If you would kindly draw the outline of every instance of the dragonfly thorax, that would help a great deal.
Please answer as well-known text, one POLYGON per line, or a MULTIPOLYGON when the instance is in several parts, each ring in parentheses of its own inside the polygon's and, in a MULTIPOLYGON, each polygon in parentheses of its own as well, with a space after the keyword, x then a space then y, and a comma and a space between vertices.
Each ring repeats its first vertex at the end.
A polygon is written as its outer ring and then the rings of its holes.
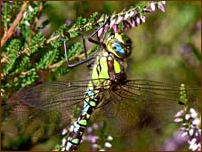
POLYGON ((114 55, 114 54, 108 51, 104 50, 105 51, 100 52, 97 56, 95 63, 93 67, 92 74, 92 79, 97 80, 97 79, 101 79, 110 80, 113 84, 113 82, 117 82, 126 80, 126 71, 127 63, 125 59, 119 58, 114 55))
POLYGON ((122 33, 121 34, 117 33, 111 33, 108 37, 104 43, 103 47, 103 51, 102 51, 97 55, 96 60, 93 67, 92 75, 92 79, 108 79, 115 82, 122 81, 126 79, 126 75, 125 73, 127 65, 126 60, 126 58, 130 56, 132 51, 132 42, 129 37, 122 33))

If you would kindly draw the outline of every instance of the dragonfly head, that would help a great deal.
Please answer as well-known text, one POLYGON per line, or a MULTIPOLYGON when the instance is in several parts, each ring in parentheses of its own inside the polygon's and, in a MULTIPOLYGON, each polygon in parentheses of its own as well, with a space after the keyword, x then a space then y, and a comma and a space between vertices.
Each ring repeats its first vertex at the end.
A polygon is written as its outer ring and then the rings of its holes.
POLYGON ((124 34, 122 33, 118 34, 120 33, 111 33, 107 40, 106 46, 108 51, 114 54, 116 57, 121 58, 126 58, 130 56, 132 52, 132 42, 130 38, 124 34))

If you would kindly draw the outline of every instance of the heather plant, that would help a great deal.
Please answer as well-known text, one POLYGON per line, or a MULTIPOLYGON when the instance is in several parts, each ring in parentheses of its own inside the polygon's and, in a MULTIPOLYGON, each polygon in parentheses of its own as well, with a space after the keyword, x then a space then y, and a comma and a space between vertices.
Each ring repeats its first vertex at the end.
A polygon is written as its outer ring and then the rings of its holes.
MULTIPOLYGON (((2 14, 3 36, 1 40, 2 56, 2 86, 1 91, 3 99, 8 99, 10 95, 20 88, 32 83, 39 79, 40 71, 49 71, 55 74, 65 74, 69 71, 67 67, 62 66, 65 61, 64 54, 61 53, 60 48, 63 41, 67 41, 79 35, 79 31, 88 31, 104 23, 109 15, 104 14, 99 17, 97 12, 95 12, 88 18, 78 17, 75 23, 70 26, 71 22, 68 18, 56 31, 54 31, 49 37, 45 37, 42 33, 41 30, 47 27, 50 19, 42 19, 43 15, 42 14, 43 10, 46 6, 46 2, 13 2, 15 1, 5 2, 1 1, 2 9, 2 14), (39 57, 36 53, 40 53, 39 57), (18 13, 18 16, 14 15, 18 13)), ((109 28, 117 32, 119 29, 124 30, 137 26, 145 21, 145 13, 153 12, 157 6, 163 11, 165 11, 163 6, 165 2, 151 3, 151 6, 147 7, 147 3, 144 2, 135 7, 128 10, 124 10, 120 13, 112 14, 110 18, 111 19, 110 24, 100 29, 98 36, 102 34, 103 29, 106 30, 109 28)), ((76 58, 82 49, 82 42, 76 42, 71 48, 70 52, 75 52, 68 58, 76 58)))
MULTIPOLYGON (((73 6, 77 12, 75 16, 61 17, 56 16, 58 9, 55 13, 47 12, 51 10, 51 2, 29 1, 1 1, 2 26, 1 45, 1 89, 2 105, 16 100, 15 94, 19 89, 35 82, 53 81, 70 75, 74 68, 67 68, 66 63, 67 58, 72 62, 85 60, 85 55, 83 41, 87 41, 85 38, 87 34, 99 28, 97 38, 101 39, 106 32, 128 32, 131 37, 139 40, 134 48, 140 50, 146 48, 147 52, 138 51, 135 53, 144 59, 146 65, 153 65, 159 69, 163 68, 163 66, 176 70, 175 62, 172 62, 175 57, 165 63, 164 59, 153 56, 156 62, 151 62, 148 58, 153 50, 157 50, 157 54, 166 55, 173 54, 167 50, 172 49, 172 35, 179 35, 173 31, 180 31, 184 29, 193 18, 193 26, 186 28, 188 32, 183 35, 191 35, 187 42, 182 42, 181 53, 182 59, 177 60, 180 64, 179 72, 185 73, 181 78, 176 72, 170 73, 166 75, 164 71, 161 77, 151 74, 156 73, 148 70, 143 66, 130 66, 131 71, 138 71, 134 74, 138 76, 145 76, 146 80, 149 76, 162 80, 162 77, 166 79, 169 75, 174 83, 179 80, 184 83, 185 79, 190 83, 193 79, 199 84, 200 78, 198 71, 201 56, 199 52, 197 39, 195 39, 197 32, 201 30, 201 25, 198 20, 198 16, 187 15, 188 11, 183 10, 185 15, 179 16, 180 25, 181 29, 173 29, 168 19, 161 27, 156 20, 162 20, 165 14, 176 16, 175 10, 166 10, 166 1, 152 2, 146 2, 130 3, 120 11, 110 12, 106 4, 105 11, 94 11, 93 7, 88 13, 84 14, 85 10, 90 7, 88 3, 76 2, 68 2, 69 6, 73 6), (66 59, 63 46, 63 42, 67 43, 68 54, 66 59), (152 30, 144 31, 152 26, 156 26, 157 34, 155 35, 152 30), (145 29, 140 33, 132 33, 131 30, 139 30, 141 26, 145 29), (140 74, 139 71, 145 69, 150 74, 140 74), (160 13, 161 19, 151 15, 160 13), (162 28, 167 29, 167 33, 161 33, 162 28), (139 37, 145 34, 141 41, 139 37), (146 40, 151 41, 148 46, 146 40), (159 37, 168 37, 164 40, 159 37), (165 45, 161 46, 157 43, 162 43, 165 45), (143 56, 143 53, 148 55, 143 56), (109 21, 105 24, 108 19, 109 21)), ((189 145, 189 150, 201 150, 200 142, 201 138, 200 133, 200 127, 199 123, 200 117, 191 106, 185 110, 177 114, 175 121, 182 123, 181 129, 185 132, 182 136, 189 136, 187 141, 189 145)), ((114 148, 125 149, 117 144, 112 135, 106 133, 102 124, 95 123, 88 127, 81 144, 90 143, 91 150, 109 150, 114 148)), ((27 149, 25 142, 29 143, 30 147, 42 141, 29 137, 20 136, 16 143, 12 141, 10 147, 8 144, 10 139, 6 138, 2 141, 3 149, 6 150, 27 149)), ((71 127, 62 129, 62 139, 58 141, 54 140, 50 140, 50 145, 46 143, 51 148, 57 150, 64 150, 65 144, 67 142, 68 132, 71 132, 71 127)), ((88 57, 97 52, 98 45, 88 43, 88 57)), ((134 149, 140 149, 144 148, 136 141, 134 149)), ((74 113, 69 116, 74 122, 74 113)), ((136 64, 134 60, 130 60, 129 64, 136 64)), ((146 139, 146 146, 148 142, 143 134, 142 139, 146 139)), ((194 11, 192 7, 188 8, 188 10, 194 11)), ((167 16, 171 21, 173 17, 167 16)), ((199 14, 201 13, 195 12, 192 14, 199 14)), ((179 8, 181 4, 176 4, 179 8)), ((176 24, 177 21, 171 24, 176 24)))

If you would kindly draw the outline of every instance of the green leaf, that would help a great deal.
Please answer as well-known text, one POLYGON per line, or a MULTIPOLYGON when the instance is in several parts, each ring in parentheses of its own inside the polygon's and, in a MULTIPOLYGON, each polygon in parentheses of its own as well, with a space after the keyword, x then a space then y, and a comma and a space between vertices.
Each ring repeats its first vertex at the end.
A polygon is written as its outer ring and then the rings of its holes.
POLYGON ((52 50, 46 53, 41 59, 37 64, 36 62, 36 68, 37 70, 42 69, 48 68, 46 67, 53 63, 56 58, 58 54, 58 50, 57 49, 53 49, 55 50, 52 50))

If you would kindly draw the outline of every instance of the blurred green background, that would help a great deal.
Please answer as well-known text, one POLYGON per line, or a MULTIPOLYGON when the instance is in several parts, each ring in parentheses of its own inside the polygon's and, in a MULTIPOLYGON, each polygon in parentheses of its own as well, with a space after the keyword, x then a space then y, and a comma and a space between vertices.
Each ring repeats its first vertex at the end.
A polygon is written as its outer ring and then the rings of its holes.
MULTIPOLYGON (((201 63, 200 59, 201 45, 201 2, 197 1, 192 2, 167 2, 165 6, 166 12, 164 13, 158 10, 151 14, 147 13, 146 16, 146 22, 136 28, 132 28, 126 32, 133 42, 133 53, 128 64, 128 77, 130 78, 147 79, 178 84, 182 83, 200 86, 201 82, 201 63)), ((119 12, 125 8, 126 9, 135 6, 136 2, 111 1, 83 2, 75 1, 77 2, 69 1, 49 1, 43 15, 51 20, 50 26, 46 30, 42 31, 44 35, 49 36, 64 23, 66 19, 70 19, 73 23, 78 16, 88 17, 95 11, 101 15, 102 13, 111 14, 114 12, 119 12)), ((113 142, 113 150, 149 150, 161 148, 160 140, 162 142, 172 135, 172 126, 168 126, 165 132, 166 132, 165 136, 159 136, 159 140, 155 133, 148 135, 153 138, 148 138, 147 131, 140 133, 138 136, 115 138, 113 142)), ((72 69, 67 75, 62 76, 60 75, 56 76, 56 80, 72 81, 73 80, 80 80, 89 78, 89 71, 84 63, 83 65, 72 69)), ((39 144, 29 145, 31 146, 30 150, 49 150, 54 147, 55 139, 51 139, 39 144)), ((81 144, 80 149, 90 150, 89 146, 81 144)), ((87 38, 91 32, 83 34, 87 38)))

